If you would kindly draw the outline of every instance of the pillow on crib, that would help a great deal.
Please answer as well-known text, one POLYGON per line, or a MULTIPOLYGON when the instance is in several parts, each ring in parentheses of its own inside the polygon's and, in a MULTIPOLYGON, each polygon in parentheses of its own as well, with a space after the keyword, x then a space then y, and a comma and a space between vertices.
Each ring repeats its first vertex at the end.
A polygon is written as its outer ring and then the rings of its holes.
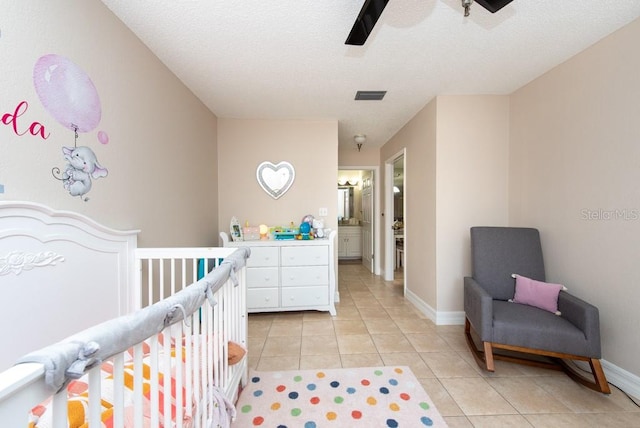
MULTIPOLYGON (((227 345, 228 355, 227 361, 229 365, 234 365, 240 362, 246 353, 246 349, 243 348, 242 345, 232 341, 228 341, 227 345)), ((215 344, 215 336, 210 336, 206 339, 213 338, 215 344)), ((185 344, 185 338, 183 338, 183 347, 185 344)))
POLYGON ((567 289, 563 285, 539 281, 516 274, 511 274, 515 279, 515 293, 514 298, 510 300, 511 302, 529 305, 551 312, 557 315, 562 315, 557 306, 559 292, 567 289))
POLYGON ((246 353, 246 351, 241 345, 231 341, 228 341, 228 365, 234 365, 241 361, 246 353))

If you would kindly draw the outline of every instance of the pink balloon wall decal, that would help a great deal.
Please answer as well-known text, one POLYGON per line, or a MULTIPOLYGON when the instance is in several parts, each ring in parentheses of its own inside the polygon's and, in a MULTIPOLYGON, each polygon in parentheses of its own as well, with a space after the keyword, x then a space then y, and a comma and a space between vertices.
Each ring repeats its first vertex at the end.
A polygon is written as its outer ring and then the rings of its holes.
POLYGON ((42 104, 55 120, 67 128, 73 130, 77 127, 78 132, 90 132, 99 124, 101 117, 101 104, 96 88, 87 74, 77 65, 66 57, 54 54, 48 54, 39 58, 34 67, 33 78, 35 90, 42 104))
POLYGON ((99 131, 97 135, 98 141, 102 144, 108 144, 109 140, 109 137, 107 133, 103 131, 99 131))

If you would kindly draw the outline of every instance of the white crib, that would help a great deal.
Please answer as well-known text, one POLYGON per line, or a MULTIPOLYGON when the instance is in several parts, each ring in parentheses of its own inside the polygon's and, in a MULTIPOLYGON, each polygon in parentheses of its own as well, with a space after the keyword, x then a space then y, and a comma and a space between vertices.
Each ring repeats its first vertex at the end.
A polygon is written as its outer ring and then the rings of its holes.
POLYGON ((118 232, 104 227, 78 214, 53 210, 38 204, 23 202, 0 202, 0 289, 7 315, 0 328, 3 346, 0 369, 9 368, 0 374, 0 420, 2 426, 13 427, 28 426, 69 427, 68 419, 82 409, 89 426, 138 427, 199 427, 225 425, 234 412, 232 405, 247 377, 247 356, 240 356, 229 365, 229 349, 247 349, 247 326, 244 264, 249 251, 224 248, 135 248, 137 231, 118 232))

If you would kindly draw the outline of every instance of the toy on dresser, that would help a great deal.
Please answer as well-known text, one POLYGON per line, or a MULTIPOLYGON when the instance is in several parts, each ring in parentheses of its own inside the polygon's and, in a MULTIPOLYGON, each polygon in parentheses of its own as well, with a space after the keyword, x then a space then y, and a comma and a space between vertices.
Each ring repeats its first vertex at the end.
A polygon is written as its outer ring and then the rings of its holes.
POLYGON ((247 221, 247 223, 243 228, 244 241, 259 240, 260 238, 260 227, 258 226, 249 226, 247 221))
POLYGON ((311 226, 309 222, 302 222, 300 226, 300 234, 296 237, 297 239, 306 240, 313 239, 313 234, 311 234, 311 226))

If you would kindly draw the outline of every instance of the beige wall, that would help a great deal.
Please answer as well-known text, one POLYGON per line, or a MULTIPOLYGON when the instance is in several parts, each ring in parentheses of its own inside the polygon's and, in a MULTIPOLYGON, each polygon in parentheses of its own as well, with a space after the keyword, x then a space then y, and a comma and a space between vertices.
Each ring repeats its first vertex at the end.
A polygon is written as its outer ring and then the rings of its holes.
POLYGON ((638 286, 640 238, 640 122, 638 115, 640 98, 640 51, 637 46, 640 35, 640 19, 632 23, 517 91, 512 95, 510 178, 510 220, 512 224, 538 227, 541 232, 548 280, 565 284, 571 292, 599 306, 604 359, 640 376, 640 336, 636 331, 640 323, 640 290, 638 286))
MULTIPOLYGON (((387 143, 382 147, 380 156, 382 165, 401 150, 406 149, 405 170, 405 194, 406 210, 404 218, 405 234, 405 263, 407 267, 405 281, 407 288, 434 309, 437 309, 436 260, 436 129, 437 114, 436 102, 432 101, 419 112, 387 143)), ((382 178, 379 182, 384 183, 385 168, 381 167, 382 178)), ((385 207, 385 192, 382 192, 382 200, 381 207, 385 207)), ((385 244, 385 233, 382 234, 383 249, 385 244)))
POLYGON ((479 225, 506 226, 508 221, 508 188, 509 98, 505 96, 441 96, 437 98, 437 148, 436 229, 437 281, 438 292, 437 311, 463 311, 463 276, 471 274, 469 234, 470 227, 479 225))
POLYGON ((506 225, 508 218, 507 190, 508 176, 509 100, 507 96, 441 96, 431 102, 402 128, 382 149, 381 158, 387 160, 401 149, 406 147, 406 218, 405 225, 406 287, 433 310, 437 319, 443 323, 458 322, 463 308, 462 285, 464 276, 470 274, 469 245, 469 227, 476 225, 506 225))
POLYGON ((292 221, 298 226, 304 215, 309 214, 319 218, 319 207, 329 208, 324 227, 335 229, 337 225, 337 197, 336 193, 338 156, 338 121, 284 121, 218 119, 218 138, 219 230, 228 232, 230 219, 234 216, 243 224, 247 221, 252 225, 266 224, 270 226, 282 225, 286 226, 292 221), (261 189, 256 179, 256 169, 264 160, 276 164, 284 160, 291 163, 295 170, 295 180, 290 190, 278 199, 274 199, 261 189))
POLYGON ((50 136, 45 140, 27 135, 17 136, 9 126, 0 125, 0 182, 4 187, 3 200, 31 200, 56 208, 80 212, 110 227, 142 229, 139 239, 140 246, 186 246, 211 245, 217 243, 216 118, 116 17, 99 1, 66 0, 51 2, 22 0, 4 4, 0 43, 0 115, 13 111, 20 101, 26 100, 30 107, 18 120, 23 132, 33 120, 43 123, 50 136), (71 196, 52 175, 52 167, 65 167, 61 146, 74 146, 73 132, 60 124, 42 107, 33 85, 33 66, 40 56, 52 53, 65 56, 83 69, 93 82, 100 96, 102 117, 97 129, 79 135, 78 146, 85 145, 93 149, 99 161, 109 172, 107 177, 95 180, 87 202, 71 196), (111 139, 105 146, 97 141, 98 130, 106 131, 111 139))
POLYGON ((358 167, 365 166, 377 166, 380 162, 380 152, 379 148, 372 148, 362 147, 360 152, 355 147, 345 149, 343 148, 339 149, 338 155, 340 167, 347 167, 354 166, 358 167))

